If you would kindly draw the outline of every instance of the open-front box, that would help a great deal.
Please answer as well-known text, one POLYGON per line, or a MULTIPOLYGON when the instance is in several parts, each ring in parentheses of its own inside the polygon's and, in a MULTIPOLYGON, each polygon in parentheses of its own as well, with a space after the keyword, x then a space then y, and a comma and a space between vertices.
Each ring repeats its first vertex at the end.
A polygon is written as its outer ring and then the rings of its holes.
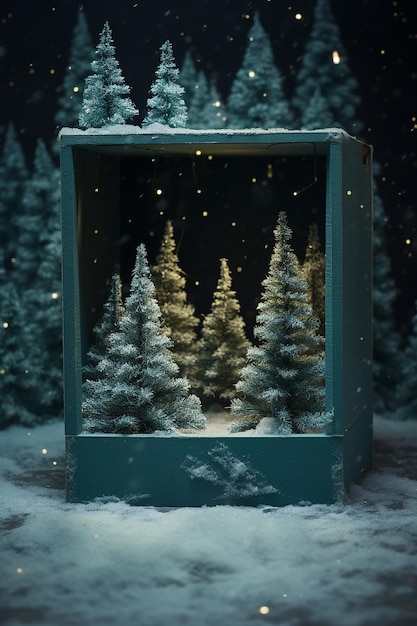
POLYGON ((127 127, 88 132, 64 129, 61 134, 63 229, 63 271, 65 412, 67 451, 67 498, 73 502, 115 497, 139 504, 159 506, 197 506, 224 503, 279 506, 288 504, 334 502, 352 483, 360 481, 372 465, 372 170, 370 147, 336 129, 312 131, 196 131, 127 127), (325 377, 326 409, 334 415, 326 432, 283 435, 217 432, 177 433, 164 435, 82 433, 82 396, 83 367, 115 264, 119 266, 124 283, 128 282, 136 246, 144 241, 153 259, 162 233, 164 220, 171 219, 176 227, 196 309, 203 315, 215 286, 218 258, 228 257, 249 335, 252 331, 260 286, 267 269, 273 229, 280 210, 286 210, 296 249, 304 248, 309 224, 316 221, 325 247, 325 377))

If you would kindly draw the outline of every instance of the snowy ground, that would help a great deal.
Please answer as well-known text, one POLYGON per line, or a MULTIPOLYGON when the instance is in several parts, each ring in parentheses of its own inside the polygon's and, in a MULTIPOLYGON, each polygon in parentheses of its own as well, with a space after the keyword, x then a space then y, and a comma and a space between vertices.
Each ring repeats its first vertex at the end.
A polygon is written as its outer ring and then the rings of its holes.
POLYGON ((65 503, 63 424, 54 423, 31 430, 16 427, 0 433, 0 623, 4 626, 33 624, 56 626, 124 625, 153 626, 257 626, 263 624, 281 624, 287 626, 401 626, 417 624, 417 421, 401 423, 375 419, 375 468, 360 487, 355 487, 344 505, 253 509, 224 506, 196 509, 159 510, 147 507, 131 507, 123 503, 77 505, 65 503))

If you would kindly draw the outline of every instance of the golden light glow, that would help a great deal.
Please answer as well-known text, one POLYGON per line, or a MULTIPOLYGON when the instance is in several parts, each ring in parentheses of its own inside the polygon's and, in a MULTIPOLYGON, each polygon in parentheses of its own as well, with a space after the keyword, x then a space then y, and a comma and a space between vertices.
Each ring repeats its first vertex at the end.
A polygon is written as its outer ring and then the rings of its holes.
POLYGON ((58 299, 59 295, 57 292, 53 292, 51 295, 51 298, 55 300, 58 299))
POLYGON ((259 613, 262 615, 268 615, 270 610, 268 606, 261 606, 259 609, 259 613))
POLYGON ((303 16, 302 15, 301 13, 296 13, 295 15, 295 19, 297 20, 301 20, 303 16))
POLYGON ((271 163, 268 163, 267 166, 267 178, 269 179, 273 178, 273 167, 271 163))
POLYGON ((203 217, 207 217, 208 215, 208 213, 205 209, 202 213, 203 217))
POLYGON ((407 238, 405 241, 406 245, 410 245, 411 243, 411 239, 407 238))
POLYGON ((19 567, 18 567, 16 571, 18 574, 23 574, 23 569, 19 567))
POLYGON ((47 449, 45 448, 44 447, 41 451, 42 454, 45 455, 47 454, 47 449))
POLYGON ((75 93, 78 93, 79 91, 79 87, 75 86, 73 89, 74 94, 75 93))
POLYGON ((335 64, 340 64, 341 60, 341 58, 338 52, 336 50, 332 52, 332 62, 335 64))
POLYGON ((202 194, 202 189, 198 188, 196 191, 197 194, 202 194))
POLYGON ((99 188, 97 186, 94 190, 95 193, 98 193, 99 192, 99 188))
POLYGON ((3 328, 7 329, 9 326, 8 322, 4 322, 3 324, 3 328))
POLYGON ((256 183, 257 182, 257 178, 255 177, 254 176, 251 180, 252 183, 256 183))
POLYGON ((4 369, 0 369, 0 375, 4 375, 6 372, 6 370, 4 369))
POLYGON ((248 72, 248 76, 251 78, 255 77, 256 75, 255 71, 252 70, 248 72))
POLYGON ((351 190, 347 190, 346 193, 347 196, 351 196, 352 195, 352 191, 351 190))
POLYGON ((156 195, 158 195, 159 196, 163 194, 163 190, 159 188, 155 190, 156 195))
POLYGON ((198 151, 197 149, 195 153, 196 155, 197 156, 201 156, 202 152, 202 151, 198 149, 198 151))

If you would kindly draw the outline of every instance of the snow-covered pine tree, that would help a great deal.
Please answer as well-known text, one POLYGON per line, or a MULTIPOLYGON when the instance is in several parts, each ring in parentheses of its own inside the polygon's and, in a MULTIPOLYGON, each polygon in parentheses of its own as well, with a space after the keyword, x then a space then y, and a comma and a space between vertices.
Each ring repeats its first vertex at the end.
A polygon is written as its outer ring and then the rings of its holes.
POLYGON ((179 83, 179 71, 175 63, 171 42, 167 40, 160 48, 161 54, 160 63, 156 71, 156 77, 150 89, 152 96, 147 99, 147 114, 143 122, 142 126, 148 126, 154 123, 158 123, 166 125, 170 127, 185 127, 187 122, 187 108, 184 99, 184 88, 179 83))
POLYGON ((177 428, 205 428, 205 422, 199 399, 193 395, 189 395, 189 385, 186 379, 178 377, 178 369, 171 352, 172 342, 161 329, 161 313, 155 297, 155 288, 151 278, 145 246, 141 244, 138 248, 129 295, 125 302, 125 315, 121 318, 118 331, 110 333, 106 341, 106 355, 97 365, 97 375, 92 379, 87 379, 84 384, 84 398, 82 406, 84 418, 84 430, 91 432, 138 433, 151 433, 157 431, 171 431, 177 428))
POLYGON ((188 49, 185 54, 184 59, 179 72, 179 76, 178 81, 180 85, 184 88, 183 98, 186 105, 187 109, 189 109, 194 93, 197 83, 197 69, 192 57, 191 53, 188 49))
POLYGON ((124 314, 124 308, 122 296, 122 285, 119 273, 116 272, 112 277, 110 287, 110 293, 103 307, 103 313, 100 320, 93 330, 94 342, 87 354, 87 364, 85 370, 86 376, 92 379, 97 371, 97 365, 106 356, 106 341, 111 332, 118 332, 120 321, 124 314))
POLYGON ((253 24, 249 31, 247 45, 242 64, 232 84, 226 107, 227 112, 228 126, 232 128, 249 128, 253 127, 268 128, 284 127, 289 128, 293 127, 293 116, 283 86, 283 79, 281 73, 275 64, 271 43, 269 38, 261 23, 258 13, 255 13, 253 24))
POLYGON ((200 320, 196 317, 194 307, 187 301, 186 286, 186 278, 180 267, 176 247, 172 222, 168 219, 161 243, 160 250, 152 270, 157 300, 162 313, 163 329, 173 342, 173 355, 180 369, 180 375, 187 378, 192 388, 196 388, 198 375, 197 366, 197 328, 200 320))
POLYGON ((33 400, 32 409, 41 418, 51 415, 58 415, 62 410, 62 342, 61 293, 61 242, 60 219, 60 172, 54 164, 42 140, 38 140, 36 148, 32 176, 26 185, 22 200, 24 211, 18 222, 18 243, 15 258, 13 278, 22 306, 28 344, 24 350, 29 360, 28 366, 30 377, 36 379, 37 401, 33 400))
POLYGON ((100 35, 100 39, 95 51, 96 58, 91 63, 92 73, 86 78, 81 111, 79 115, 79 123, 82 128, 97 128, 114 124, 124 124, 139 113, 132 101, 127 97, 131 90, 126 84, 115 55, 115 48, 113 44, 112 33, 108 22, 106 22, 100 35))
POLYGON ((6 282, 6 278, 4 270, 0 268, 0 428, 5 428, 12 424, 32 425, 37 419, 27 407, 30 406, 32 397, 31 380, 28 370, 28 359, 24 352, 24 342, 25 329, 21 314, 20 303, 15 288, 10 281, 6 282))
POLYGON ((91 63, 94 58, 94 48, 85 15, 81 5, 78 9, 76 22, 73 30, 69 58, 69 63, 66 68, 65 73, 58 100, 59 108, 55 115, 55 122, 58 127, 77 127, 83 99, 85 80, 90 73, 91 69, 91 63))
POLYGON ((245 356, 249 343, 246 337, 244 327, 244 321, 240 314, 240 306, 235 292, 232 288, 232 281, 227 259, 223 258, 220 261, 220 276, 214 293, 210 312, 203 320, 199 359, 201 392, 207 398, 213 398, 217 401, 227 403, 235 396, 235 385, 239 379, 245 356))
POLYGON ((309 302, 314 312, 320 321, 319 330, 320 334, 324 335, 325 329, 325 256, 322 251, 317 223, 312 223, 309 228, 307 244, 304 262, 302 267, 305 280, 307 281, 309 302))
MULTIPOLYGON (((395 327, 394 304, 396 296, 395 284, 392 275, 392 267, 387 248, 385 229, 387 222, 386 213, 375 181, 374 180, 373 199, 373 336, 373 357, 374 411, 381 413, 394 409, 396 404, 395 389, 402 375, 402 369, 407 366, 400 348, 400 336, 395 327)), ((378 164, 375 165, 378 171, 378 164)))
MULTIPOLYGON (((275 244, 267 276, 262 283, 264 289, 258 309, 254 334, 260 345, 248 349, 242 376, 236 387, 239 397, 232 401, 231 414, 238 418, 232 425, 232 431, 245 430, 256 427, 264 417, 273 422, 272 431, 278 434, 303 432, 305 424, 313 421, 307 417, 315 415, 316 426, 320 423, 320 415, 324 408, 324 390, 323 383, 324 365, 322 353, 323 338, 318 334, 318 321, 308 301, 307 286, 297 259, 290 244, 292 234, 288 225, 285 212, 280 212, 274 233, 275 244)), ((323 427, 327 421, 323 414, 323 427)))
POLYGON ((197 82, 194 93, 188 111, 188 119, 187 126, 191 128, 200 128, 204 129, 217 128, 224 128, 226 120, 222 104, 219 93, 215 85, 209 83, 204 72, 199 70, 197 78, 197 82))
MULTIPOLYGON (((358 93, 358 83, 350 71, 347 54, 341 39, 339 27, 335 21, 330 0, 317 0, 310 32, 296 77, 293 105, 298 114, 298 125, 307 128, 307 119, 303 119, 319 89, 331 112, 333 125, 340 126, 350 133, 356 135, 360 130, 362 126, 357 117, 357 109, 360 104, 360 97, 358 93)), ((310 110, 309 115, 313 128, 323 121, 322 115, 317 119, 312 119, 310 110)))
POLYGON ((13 266, 17 245, 18 223, 23 210, 22 199, 22 191, 29 177, 28 170, 22 148, 18 140, 14 126, 9 123, 2 141, 2 146, 0 158, 0 268, 10 270, 13 266))
POLYGON ((400 419, 417 419, 417 302, 416 300, 412 323, 411 332, 404 352, 402 376, 402 380, 398 387, 395 399, 397 406, 396 417, 400 419))

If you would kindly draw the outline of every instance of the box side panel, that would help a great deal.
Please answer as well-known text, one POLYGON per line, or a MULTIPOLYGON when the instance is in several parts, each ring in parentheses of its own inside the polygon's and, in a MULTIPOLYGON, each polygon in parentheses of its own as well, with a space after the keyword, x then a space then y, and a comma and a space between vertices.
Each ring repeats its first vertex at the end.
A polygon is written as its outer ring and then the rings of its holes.
POLYGON ((372 468, 373 446, 373 431, 372 416, 367 415, 356 421, 343 437, 343 478, 345 491, 348 492, 352 484, 359 484, 372 468))
POLYGON ((194 506, 227 504, 280 506, 305 502, 316 503, 332 503, 340 496, 341 472, 341 438, 309 435, 285 437, 210 437, 88 436, 67 437, 68 467, 68 500, 76 502, 90 501, 96 498, 116 497, 137 504, 157 506, 194 506))
POLYGON ((366 424, 371 419, 372 413, 372 269, 372 168, 370 153, 364 158, 364 146, 352 140, 342 145, 343 174, 342 178, 343 232, 343 368, 343 428, 346 433, 358 419, 363 419, 366 424))
POLYGON ((61 186, 62 208, 62 257, 63 293, 63 344, 64 394, 65 425, 67 434, 77 434, 81 427, 80 421, 81 367, 80 312, 78 259, 77 240, 77 214, 73 151, 71 147, 63 146, 61 150, 61 186))

